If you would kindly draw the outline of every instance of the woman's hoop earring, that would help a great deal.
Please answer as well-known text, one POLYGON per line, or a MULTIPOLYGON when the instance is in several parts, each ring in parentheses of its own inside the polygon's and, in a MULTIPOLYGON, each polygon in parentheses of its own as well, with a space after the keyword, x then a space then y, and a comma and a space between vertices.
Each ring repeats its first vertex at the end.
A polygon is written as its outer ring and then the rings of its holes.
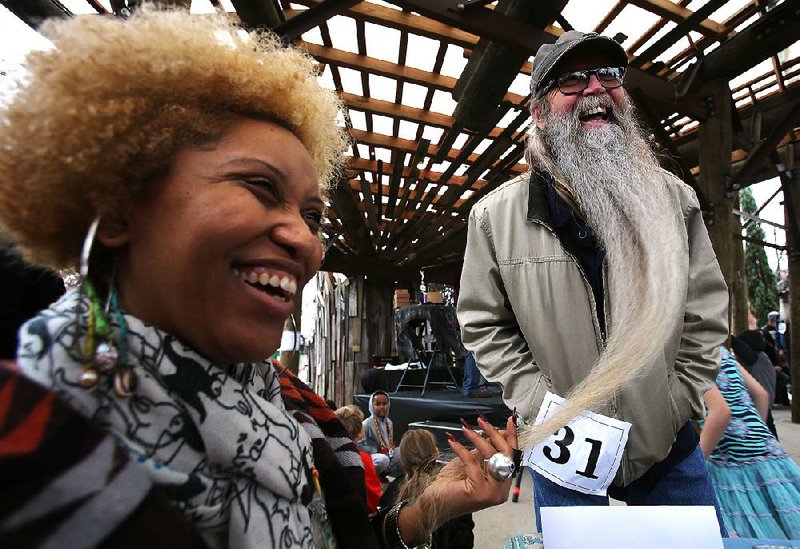
POLYGON ((82 351, 87 362, 79 381, 81 387, 94 390, 104 378, 111 377, 111 384, 116 394, 121 397, 129 397, 136 388, 136 375, 127 363, 127 324, 118 303, 119 299, 114 281, 115 273, 114 267, 109 282, 104 306, 95 287, 89 278, 90 258, 100 221, 99 215, 88 228, 81 252, 79 270, 80 279, 78 303, 76 307, 77 325, 81 325, 81 308, 85 298, 87 303, 87 325, 86 337, 82 351), (115 335, 111 319, 112 315, 118 327, 118 335, 115 335))
POLYGON ((293 352, 300 352, 300 342, 299 338, 300 336, 298 329, 295 317, 291 312, 290 317, 292 325, 293 335, 293 352))

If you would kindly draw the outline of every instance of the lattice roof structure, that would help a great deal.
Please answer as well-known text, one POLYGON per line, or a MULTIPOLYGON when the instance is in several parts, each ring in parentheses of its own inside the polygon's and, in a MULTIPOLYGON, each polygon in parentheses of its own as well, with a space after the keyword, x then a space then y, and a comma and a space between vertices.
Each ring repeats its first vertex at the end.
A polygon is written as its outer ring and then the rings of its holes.
MULTIPOLYGON (((353 138, 347 176, 334 190, 324 231, 328 251, 323 268, 347 273, 413 277, 424 267, 429 279, 449 280, 460 265, 466 236, 465 219, 471 207, 481 196, 525 170, 525 140, 531 121, 527 111, 528 85, 536 48, 572 28, 614 36, 627 51, 631 64, 625 85, 672 169, 698 190, 701 206, 714 207, 697 183, 699 126, 720 107, 703 91, 710 82, 726 81, 730 87, 733 119, 732 169, 720 183, 729 197, 740 188, 778 174, 795 160, 800 129, 800 0, 774 2, 739 0, 450 0, 204 0, 193 4, 193 10, 224 10, 248 27, 267 26, 297 44, 319 61, 321 82, 339 91, 347 108, 342 120, 353 138)), ((35 28, 46 17, 77 13, 118 14, 129 8, 124 0, 3 0, 3 4, 35 28)))

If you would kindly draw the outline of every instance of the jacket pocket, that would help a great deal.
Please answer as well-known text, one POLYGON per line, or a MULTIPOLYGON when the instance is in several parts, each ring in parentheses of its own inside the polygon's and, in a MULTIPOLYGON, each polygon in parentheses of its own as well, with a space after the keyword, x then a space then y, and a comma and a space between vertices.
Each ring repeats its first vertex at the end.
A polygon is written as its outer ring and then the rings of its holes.
POLYGON ((532 424, 534 423, 546 393, 550 390, 551 384, 550 378, 540 370, 536 381, 530 394, 529 400, 531 404, 528 415, 530 417, 522 417, 527 423, 532 424))
POLYGON ((670 369, 667 374, 668 397, 669 399, 672 425, 675 432, 682 426, 680 418, 681 416, 680 410, 675 397, 677 392, 680 388, 680 382, 677 378, 677 375, 674 369, 670 369))

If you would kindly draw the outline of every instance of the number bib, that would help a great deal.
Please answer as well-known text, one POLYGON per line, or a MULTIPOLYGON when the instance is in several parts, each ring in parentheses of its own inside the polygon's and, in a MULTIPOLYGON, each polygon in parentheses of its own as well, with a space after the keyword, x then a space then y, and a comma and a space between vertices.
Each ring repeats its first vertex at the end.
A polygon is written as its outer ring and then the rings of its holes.
MULTIPOLYGON (((584 411, 566 426, 525 453, 524 463, 552 481, 566 488, 588 494, 605 496, 608 487, 613 480, 620 465, 631 424, 627 422, 588 411, 584 411)), ((548 391, 537 416, 535 423, 540 424, 553 415, 566 400, 548 391)))

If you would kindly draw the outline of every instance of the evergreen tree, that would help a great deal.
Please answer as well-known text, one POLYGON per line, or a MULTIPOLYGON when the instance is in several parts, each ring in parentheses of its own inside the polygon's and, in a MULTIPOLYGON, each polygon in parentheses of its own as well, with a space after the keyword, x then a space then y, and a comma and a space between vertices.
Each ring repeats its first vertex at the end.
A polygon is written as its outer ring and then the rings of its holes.
MULTIPOLYGON (((748 294, 751 311, 755 317, 759 326, 766 324, 768 312, 778 310, 779 306, 779 296, 776 277, 768 263, 764 246, 747 242, 745 249, 745 258, 748 294)), ((740 207, 745 213, 755 214, 757 207, 755 200, 750 189, 745 187, 740 193, 740 207)), ((765 241, 765 233, 758 222, 750 221, 747 225, 746 233, 748 237, 758 241, 765 241)))

